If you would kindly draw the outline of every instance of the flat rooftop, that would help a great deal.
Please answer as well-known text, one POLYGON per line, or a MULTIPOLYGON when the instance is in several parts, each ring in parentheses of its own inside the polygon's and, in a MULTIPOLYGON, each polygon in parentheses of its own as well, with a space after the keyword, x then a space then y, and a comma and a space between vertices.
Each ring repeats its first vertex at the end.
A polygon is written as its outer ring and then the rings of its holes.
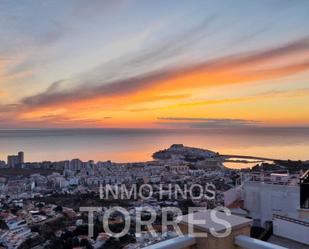
MULTIPOLYGON (((187 226, 190 224, 196 228, 202 231, 209 233, 210 229, 214 229, 215 232, 220 233, 224 232, 226 229, 226 227, 213 221, 211 217, 211 212, 214 210, 204 210, 194 213, 193 214, 193 221, 189 219, 189 215, 187 215, 183 216, 181 221, 180 223, 187 226), (201 221, 205 221, 204 224, 194 224, 195 219, 196 220, 201 221)), ((215 211, 215 214, 217 218, 227 221, 231 226, 232 230, 241 228, 252 224, 252 220, 238 216, 234 215, 228 215, 223 212, 215 211)))

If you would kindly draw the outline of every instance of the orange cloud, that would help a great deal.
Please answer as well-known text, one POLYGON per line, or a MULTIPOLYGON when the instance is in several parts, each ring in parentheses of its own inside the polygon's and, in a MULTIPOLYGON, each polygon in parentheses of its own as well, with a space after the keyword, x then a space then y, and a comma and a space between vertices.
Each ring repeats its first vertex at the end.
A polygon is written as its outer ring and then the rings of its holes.
MULTIPOLYGON (((288 97, 290 93, 270 93, 259 96, 248 96, 220 99, 212 99, 194 102, 187 101, 195 91, 205 91, 210 87, 235 84, 248 84, 256 82, 273 80, 303 72, 309 71, 309 62, 304 54, 309 50, 309 39, 303 39, 296 42, 259 52, 246 53, 234 56, 229 56, 179 68, 171 68, 117 81, 93 86, 83 85, 82 87, 69 90, 60 90, 61 83, 57 82, 44 92, 24 99, 21 104, 23 108, 17 115, 18 119, 25 121, 35 120, 56 123, 61 121, 65 123, 76 122, 85 124, 91 122, 101 125, 126 125, 144 123, 149 124, 158 115, 156 111, 164 111, 168 113, 170 110, 181 113, 182 109, 188 106, 195 107, 207 105, 237 103, 248 101, 257 101, 263 98, 288 97), (293 61, 286 61, 287 56, 293 56, 293 61), (114 119, 108 120, 103 118, 110 115, 114 119)), ((293 93, 293 97, 303 94, 301 92, 293 93)))
POLYGON ((181 67, 169 67, 154 71, 138 74, 135 76, 128 77, 111 81, 101 81, 100 77, 82 79, 83 83, 71 89, 61 89, 58 83, 56 89, 52 86, 53 92, 48 89, 45 92, 22 99, 23 104, 30 106, 52 105, 61 102, 76 102, 100 97, 104 98, 134 95, 141 92, 150 91, 158 91, 161 95, 163 90, 167 90, 171 87, 174 92, 176 88, 187 89, 191 89, 195 87, 205 87, 215 85, 219 85, 239 83, 245 82, 249 83, 254 81, 263 80, 274 79, 309 70, 309 62, 307 58, 304 54, 309 51, 309 38, 304 38, 278 47, 260 51, 255 51, 231 56, 227 56, 181 67), (293 60, 285 65, 278 64, 278 60, 284 60, 289 56, 293 56, 293 60), (275 67, 264 66, 272 62, 275 67))

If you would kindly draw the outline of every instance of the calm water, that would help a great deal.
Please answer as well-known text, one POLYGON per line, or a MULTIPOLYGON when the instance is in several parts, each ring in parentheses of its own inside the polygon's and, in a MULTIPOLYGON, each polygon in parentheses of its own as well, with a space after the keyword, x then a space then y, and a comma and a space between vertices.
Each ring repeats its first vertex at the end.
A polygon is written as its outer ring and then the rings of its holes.
POLYGON ((182 143, 186 145, 213 150, 223 154, 228 154, 249 155, 274 158, 309 160, 309 128, 251 128, 246 130, 232 129, 209 129, 188 131, 166 130, 126 129, 65 129, 31 130, 0 130, 0 159, 5 160, 8 154, 12 154, 21 150, 25 152, 25 161, 32 161, 53 160, 51 161, 79 158, 83 160, 112 160, 117 162, 142 161, 151 159, 152 153, 160 149, 166 148, 175 143, 182 143))

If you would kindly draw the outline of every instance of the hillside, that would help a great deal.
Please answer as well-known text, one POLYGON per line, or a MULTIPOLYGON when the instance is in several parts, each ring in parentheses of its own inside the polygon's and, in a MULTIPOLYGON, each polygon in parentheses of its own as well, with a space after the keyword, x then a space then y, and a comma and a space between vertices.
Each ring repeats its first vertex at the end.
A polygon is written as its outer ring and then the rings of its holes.
POLYGON ((211 158, 217 157, 219 154, 213 151, 203 149, 184 146, 183 144, 172 144, 170 148, 158 151, 153 154, 153 158, 157 160, 167 160, 175 158, 180 159, 182 159, 186 161, 200 161, 211 158))

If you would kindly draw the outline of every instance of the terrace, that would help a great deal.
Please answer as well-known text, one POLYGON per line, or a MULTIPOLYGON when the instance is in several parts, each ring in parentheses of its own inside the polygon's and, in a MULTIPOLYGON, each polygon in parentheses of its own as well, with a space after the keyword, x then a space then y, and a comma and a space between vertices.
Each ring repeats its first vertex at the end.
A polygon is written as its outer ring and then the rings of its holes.
POLYGON ((145 247, 144 249, 222 249, 276 249, 288 249, 274 244, 251 238, 250 235, 250 229, 252 224, 252 220, 232 215, 228 215, 222 212, 216 212, 216 217, 222 221, 218 221, 214 222, 212 216, 211 211, 207 210, 194 213, 190 218, 189 215, 183 216, 179 225, 180 229, 184 235, 145 247), (222 220, 227 222, 232 226, 229 235, 223 237, 213 236, 216 234, 222 234, 226 229, 223 224, 222 220), (192 235, 192 230, 195 234, 199 233, 199 236, 192 235))

